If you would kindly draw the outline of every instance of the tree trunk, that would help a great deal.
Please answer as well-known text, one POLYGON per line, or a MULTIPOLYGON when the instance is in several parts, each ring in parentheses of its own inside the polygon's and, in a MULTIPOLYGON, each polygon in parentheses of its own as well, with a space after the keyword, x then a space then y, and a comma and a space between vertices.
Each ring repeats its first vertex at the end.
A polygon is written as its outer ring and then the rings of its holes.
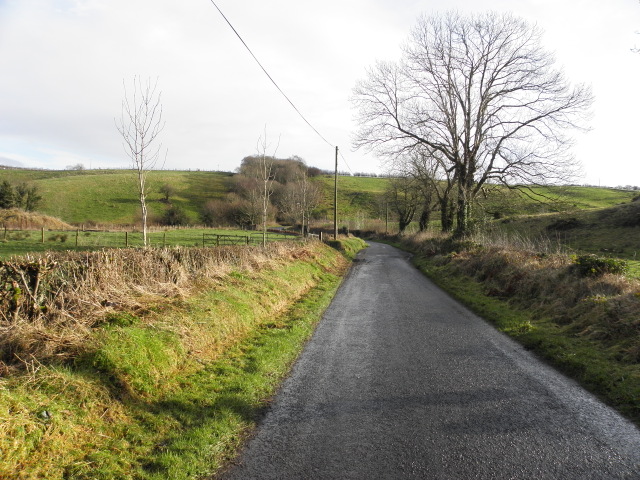
POLYGON ((419 221, 419 232, 423 232, 427 229, 429 224, 431 211, 428 205, 425 205, 425 206, 421 214, 419 221))
POLYGON ((443 233, 448 233, 452 231, 454 222, 454 206, 452 201, 448 197, 444 197, 440 199, 441 217, 441 229, 443 233))
POLYGON ((430 181, 429 184, 423 189, 423 207, 422 212, 420 216, 419 223, 419 231, 422 232, 428 228, 431 217, 433 200, 433 191, 430 187, 432 186, 430 181))
POLYGON ((146 204, 145 185, 145 181, 144 174, 140 169, 138 173, 139 181, 139 195, 141 208, 142 220, 143 242, 143 246, 147 247, 148 243, 147 238, 147 224, 148 212, 146 204))

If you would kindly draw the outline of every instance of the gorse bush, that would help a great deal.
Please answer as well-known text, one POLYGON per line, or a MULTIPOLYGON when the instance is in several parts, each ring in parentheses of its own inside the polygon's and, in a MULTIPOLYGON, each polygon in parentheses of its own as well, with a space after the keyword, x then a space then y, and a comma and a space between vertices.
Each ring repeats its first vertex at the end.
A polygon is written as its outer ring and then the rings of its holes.
POLYGON ((571 257, 574 267, 581 276, 588 277, 597 277, 607 273, 624 275, 628 270, 628 263, 625 261, 620 259, 599 257, 592 254, 586 254, 584 255, 575 255, 571 257))

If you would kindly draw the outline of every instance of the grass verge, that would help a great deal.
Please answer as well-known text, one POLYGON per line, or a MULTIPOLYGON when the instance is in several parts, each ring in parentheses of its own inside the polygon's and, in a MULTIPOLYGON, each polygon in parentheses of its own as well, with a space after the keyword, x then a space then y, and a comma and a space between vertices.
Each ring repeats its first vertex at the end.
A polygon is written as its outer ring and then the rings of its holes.
MULTIPOLYGON (((315 248, 303 250, 295 261, 274 264, 256 271, 234 271, 216 288, 173 303, 157 306, 142 318, 125 312, 114 314, 94 332, 84 353, 66 364, 26 362, 27 371, 0 378, 0 478, 31 479, 191 479, 213 474, 237 451, 296 358, 337 288, 349 262, 334 249, 318 244, 315 248)), ((349 238, 346 250, 362 243, 349 238)))

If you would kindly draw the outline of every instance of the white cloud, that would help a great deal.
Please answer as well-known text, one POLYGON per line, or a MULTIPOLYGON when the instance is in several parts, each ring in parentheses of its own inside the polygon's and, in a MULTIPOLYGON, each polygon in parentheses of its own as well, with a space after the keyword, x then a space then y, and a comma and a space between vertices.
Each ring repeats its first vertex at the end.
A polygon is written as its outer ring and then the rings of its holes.
MULTIPOLYGON (((135 75, 158 77, 162 91, 166 124, 162 142, 169 149, 168 168, 234 169, 243 157, 254 152, 256 140, 266 126, 270 137, 281 135, 280 156, 300 155, 313 165, 331 169, 334 149, 316 136, 273 87, 211 3, 206 0, 188 3, 165 0, 8 0, 0 4, 0 149, 8 159, 20 156, 26 165, 63 168, 71 162, 103 167, 128 165, 113 120, 120 112, 124 78, 127 82, 135 75)), ((635 139, 638 124, 632 112, 640 106, 636 83, 640 73, 640 56, 629 51, 638 42, 634 32, 640 28, 640 6, 630 0, 584 1, 527 0, 516 3, 504 0, 457 0, 430 2, 399 0, 301 2, 292 0, 216 1, 279 85, 321 134, 340 147, 353 171, 375 171, 378 167, 377 159, 351 152, 351 133, 355 127, 348 101, 353 85, 377 59, 398 59, 400 47, 419 14, 447 10, 511 10, 539 24, 546 32, 545 39, 572 80, 592 82, 596 95, 594 130, 579 142, 575 153, 585 161, 588 182, 605 184, 640 183, 640 158, 628 145, 635 139)))

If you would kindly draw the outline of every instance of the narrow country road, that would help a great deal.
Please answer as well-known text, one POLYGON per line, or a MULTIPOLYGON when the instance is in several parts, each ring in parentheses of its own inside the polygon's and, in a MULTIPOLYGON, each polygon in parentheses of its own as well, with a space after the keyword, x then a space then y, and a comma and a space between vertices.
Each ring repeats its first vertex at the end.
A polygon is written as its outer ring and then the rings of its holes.
POLYGON ((387 245, 372 243, 358 259, 255 435, 224 479, 556 479, 640 479, 640 431, 562 375, 558 374, 439 290, 409 263, 407 254, 387 245))

